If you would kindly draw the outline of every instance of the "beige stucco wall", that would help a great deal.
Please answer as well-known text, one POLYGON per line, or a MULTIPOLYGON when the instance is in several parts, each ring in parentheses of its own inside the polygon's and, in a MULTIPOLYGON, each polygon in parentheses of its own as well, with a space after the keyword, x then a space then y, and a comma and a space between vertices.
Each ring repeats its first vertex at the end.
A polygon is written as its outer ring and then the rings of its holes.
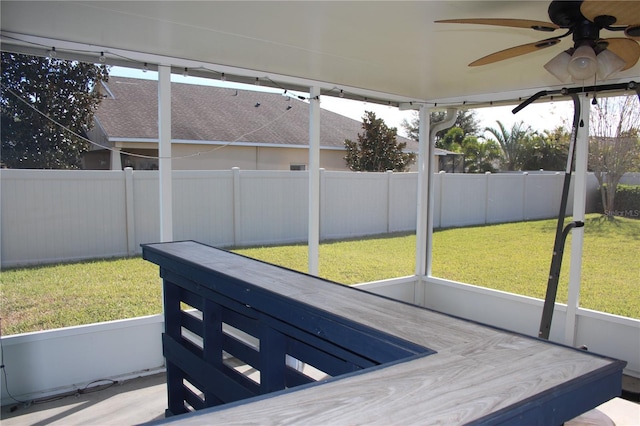
MULTIPOLYGON (((173 168, 177 170, 226 170, 236 167, 245 170, 290 170, 291 165, 308 165, 308 148, 285 148, 242 146, 223 146, 184 144, 172 144, 173 168)), ((339 150, 321 150, 320 166, 328 170, 348 170, 344 159, 345 151, 339 150)))
MULTIPOLYGON (((238 167, 243 170, 290 170, 292 165, 305 165, 308 170, 309 156, 307 147, 264 147, 229 145, 215 145, 172 143, 172 167, 176 170, 228 170, 234 167, 238 167)), ((330 171, 348 171, 344 158, 346 154, 346 150, 330 149, 321 149, 320 156, 320 167, 330 171)), ((132 152, 152 156, 157 156, 157 143, 133 143, 119 142, 114 145, 123 152, 132 152)), ((122 161, 123 167, 139 163, 138 167, 133 165, 134 169, 144 169, 157 168, 158 161, 147 158, 143 159, 131 157, 122 161)), ((88 160, 85 164, 86 169, 95 169, 88 160)), ((409 171, 417 171, 415 163, 409 171)), ((104 158, 109 157, 108 152, 104 158)))

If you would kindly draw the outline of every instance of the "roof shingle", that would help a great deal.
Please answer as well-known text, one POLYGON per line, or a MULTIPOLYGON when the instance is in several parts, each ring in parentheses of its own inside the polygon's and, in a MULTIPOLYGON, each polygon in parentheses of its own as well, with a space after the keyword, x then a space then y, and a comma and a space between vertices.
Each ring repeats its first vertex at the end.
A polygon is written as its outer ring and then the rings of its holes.
MULTIPOLYGON (((219 142, 239 142, 307 146, 309 137, 309 105, 304 101, 277 93, 250 91, 182 83, 172 83, 172 140, 219 142)), ((103 99, 96 113, 96 117, 109 138, 123 138, 132 139, 145 138, 158 139, 157 121, 158 113, 157 99, 158 81, 116 77, 110 77, 105 93, 112 94, 103 99)), ((321 108, 320 129, 320 146, 325 147, 343 148, 345 139, 357 140, 357 134, 362 132, 362 123, 321 108)), ((406 142, 409 149, 417 151, 417 142, 398 136, 399 142, 406 142)))

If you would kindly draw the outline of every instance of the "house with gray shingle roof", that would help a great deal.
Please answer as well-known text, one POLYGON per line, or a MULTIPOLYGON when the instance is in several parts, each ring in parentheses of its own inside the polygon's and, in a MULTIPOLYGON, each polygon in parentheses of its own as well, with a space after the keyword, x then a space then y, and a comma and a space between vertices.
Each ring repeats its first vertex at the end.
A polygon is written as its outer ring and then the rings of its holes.
MULTIPOLYGON (((308 102, 285 94, 242 90, 182 83, 172 83, 172 148, 173 168, 180 170, 227 170, 235 166, 245 170, 303 170, 307 168, 308 156, 309 120, 308 102)), ((139 170, 149 170, 158 168, 157 81, 118 77, 111 77, 101 88, 104 97, 95 115, 95 125, 87 134, 94 143, 91 151, 84 155, 84 169, 118 169, 129 167, 139 170)), ((344 139, 356 140, 363 123, 321 108, 320 149, 320 167, 329 170, 346 170, 344 139)), ((398 142, 407 142, 407 151, 418 152, 418 142, 399 136, 398 142)))

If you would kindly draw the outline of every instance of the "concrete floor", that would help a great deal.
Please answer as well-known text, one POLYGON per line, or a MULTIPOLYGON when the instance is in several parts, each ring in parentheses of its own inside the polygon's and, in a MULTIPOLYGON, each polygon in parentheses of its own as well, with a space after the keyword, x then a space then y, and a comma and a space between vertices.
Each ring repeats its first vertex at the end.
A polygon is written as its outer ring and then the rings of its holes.
MULTIPOLYGON (((164 373, 121 382, 94 392, 73 395, 46 402, 40 402, 29 405, 15 404, 2 407, 0 419, 3 426, 28 425, 62 425, 66 426, 77 425, 136 425, 164 418, 164 411, 167 406, 165 377, 164 373)), ((640 405, 620 398, 616 398, 583 415, 565 424, 569 426, 607 425, 630 426, 640 426, 640 405)))
POLYGON ((68 396, 48 402, 39 402, 26 406, 22 404, 15 404, 2 407, 0 419, 3 426, 26 425, 131 425, 144 423, 164 418, 164 412, 167 406, 165 375, 161 373, 155 375, 119 382, 103 390, 76 395, 68 396))

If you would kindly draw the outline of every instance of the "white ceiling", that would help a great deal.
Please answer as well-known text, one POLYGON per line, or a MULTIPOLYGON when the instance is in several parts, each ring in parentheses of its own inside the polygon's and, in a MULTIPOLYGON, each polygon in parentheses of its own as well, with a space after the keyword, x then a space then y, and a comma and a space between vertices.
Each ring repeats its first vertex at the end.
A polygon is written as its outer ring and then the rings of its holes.
MULTIPOLYGON (((124 54, 129 58, 183 67, 197 68, 201 65, 212 70, 263 78, 267 76, 281 83, 316 84, 326 89, 335 88, 365 96, 369 94, 394 101, 469 102, 511 99, 532 94, 540 89, 561 88, 560 83, 543 69, 543 65, 556 54, 572 45, 569 37, 556 46, 520 57, 481 67, 468 68, 468 63, 491 52, 547 38, 549 34, 529 30, 473 25, 435 24, 433 20, 457 18, 522 18, 548 21, 547 1, 476 1, 386 1, 277 2, 267 1, 92 1, 70 2, 1 1, 0 6, 3 49, 15 49, 15 37, 41 44, 41 51, 49 43, 61 51, 66 47, 78 47, 80 42, 91 54, 102 51, 124 54)), ((640 79, 640 63, 609 82, 623 82, 640 79)), ((603 31, 602 37, 616 36, 603 31)))

